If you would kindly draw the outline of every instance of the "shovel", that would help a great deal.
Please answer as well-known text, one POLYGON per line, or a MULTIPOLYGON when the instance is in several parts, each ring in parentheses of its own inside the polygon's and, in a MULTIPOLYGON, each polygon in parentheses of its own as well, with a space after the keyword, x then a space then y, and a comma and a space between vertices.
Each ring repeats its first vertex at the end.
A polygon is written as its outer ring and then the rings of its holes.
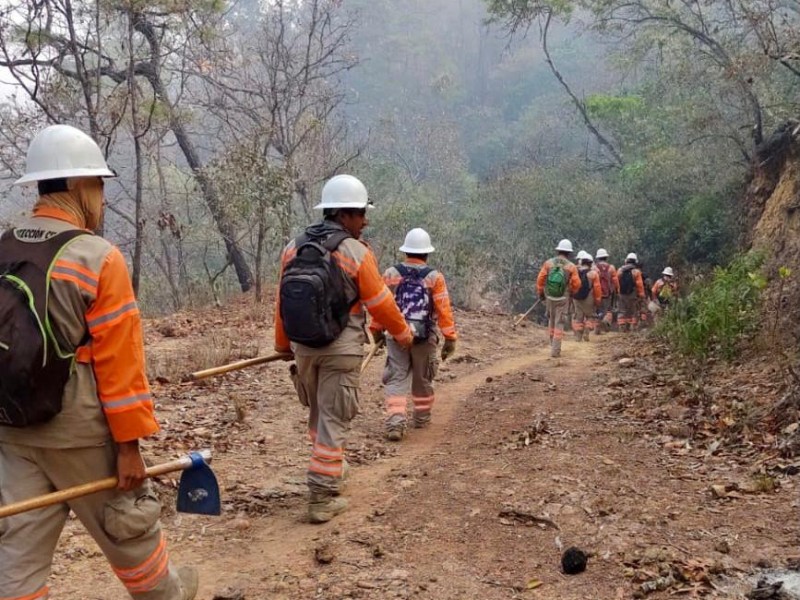
MULTIPOLYGON (((198 452, 193 452, 179 459, 147 468, 145 476, 149 478, 176 471, 183 470, 178 489, 177 504, 177 511, 196 514, 217 515, 221 513, 220 493, 216 478, 207 463, 211 458, 211 450, 206 449, 198 452)), ((66 502, 72 499, 115 488, 118 484, 117 476, 103 479, 72 487, 0 507, 0 519, 32 510, 66 502)))
POLYGON ((222 374, 233 371, 280 360, 285 360, 289 354, 285 353, 275 353, 268 356, 259 357, 238 361, 224 365, 190 373, 184 376, 182 381, 187 382, 195 381, 205 378, 222 374))
POLYGON ((513 323, 512 328, 516 328, 534 309, 541 301, 541 299, 537 299, 537 301, 521 316, 513 323))

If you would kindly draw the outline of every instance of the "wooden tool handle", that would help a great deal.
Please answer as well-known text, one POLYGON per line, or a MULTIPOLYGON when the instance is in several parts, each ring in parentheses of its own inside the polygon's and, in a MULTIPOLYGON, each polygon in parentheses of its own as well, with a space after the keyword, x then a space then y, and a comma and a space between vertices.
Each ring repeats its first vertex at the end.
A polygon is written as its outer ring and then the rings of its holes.
MULTIPOLYGON (((0 507, 0 519, 24 512, 65 502, 80 497, 101 491, 113 489, 118 485, 118 477, 109 477, 72 487, 0 507)), ((192 464, 191 456, 187 455, 179 459, 153 466, 146 469, 146 476, 149 478, 189 468, 192 464)), ((203 450, 199 453, 207 463, 211 460, 211 450, 203 450)))
POLYGON ((360 373, 363 373, 366 368, 379 349, 380 347, 384 345, 385 341, 381 341, 380 343, 373 343, 367 355, 363 361, 360 369, 360 373))
POLYGON ((284 353, 276 353, 271 355, 238 361, 217 367, 206 369, 191 373, 185 376, 184 381, 193 381, 249 367, 284 359, 291 355, 284 353))
POLYGON ((534 309, 541 301, 539 298, 521 317, 520 317, 513 323, 513 327, 515 327, 521 323, 534 309))

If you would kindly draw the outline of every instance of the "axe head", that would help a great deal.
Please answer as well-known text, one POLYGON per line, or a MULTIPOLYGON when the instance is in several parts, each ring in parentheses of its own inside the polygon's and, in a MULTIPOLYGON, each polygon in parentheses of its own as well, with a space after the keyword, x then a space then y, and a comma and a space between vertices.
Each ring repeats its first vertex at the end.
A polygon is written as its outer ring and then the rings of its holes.
POLYGON ((177 500, 177 511, 195 514, 216 515, 221 515, 221 504, 219 487, 215 475, 200 453, 193 451, 190 455, 192 462, 192 466, 183 471, 179 484, 177 500))

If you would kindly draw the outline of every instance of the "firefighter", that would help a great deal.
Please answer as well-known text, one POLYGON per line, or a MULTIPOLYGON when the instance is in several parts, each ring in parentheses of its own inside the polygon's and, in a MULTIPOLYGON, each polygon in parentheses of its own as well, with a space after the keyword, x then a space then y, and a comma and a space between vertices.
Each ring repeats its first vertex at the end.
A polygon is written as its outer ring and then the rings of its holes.
MULTIPOLYGON (((444 274, 426 265, 428 256, 435 251, 429 235, 424 229, 416 228, 408 232, 399 250, 407 256, 403 262, 386 270, 383 276, 385 282, 394 295, 397 303, 414 333, 414 344, 407 350, 390 339, 387 343, 387 356, 383 376, 385 396, 385 427, 387 440, 398 441, 405 437, 407 396, 410 388, 413 407, 413 424, 416 429, 429 425, 434 398, 433 382, 438 366, 436 355, 438 336, 434 323, 437 323, 444 340, 440 358, 444 361, 455 351, 457 334, 444 274)), ((383 327, 378 320, 373 320, 371 327, 376 343, 384 337, 383 327)))
POLYGON ((619 282, 616 268, 608 261, 609 257, 608 251, 603 248, 597 249, 595 266, 599 274, 600 282, 602 293, 602 298, 600 310, 601 314, 601 322, 595 331, 598 336, 604 331, 610 331, 612 326, 613 318, 614 300, 619 297, 619 282))
POLYGON ((602 292, 599 273, 593 266, 593 257, 585 251, 580 251, 578 255, 578 273, 581 285, 578 291, 572 294, 572 299, 575 311, 572 323, 572 327, 577 341, 589 341, 591 332, 597 328, 598 324, 597 313, 602 301, 602 292))
POLYGON ((641 271, 637 268, 638 258, 635 253, 628 253, 625 262, 618 272, 620 294, 619 298, 620 312, 618 322, 621 331, 627 332, 636 328, 638 321, 639 304, 645 300, 645 294, 641 271))
POLYGON ((364 183, 352 176, 342 174, 329 179, 322 189, 321 202, 314 208, 323 210, 323 221, 307 228, 303 234, 288 244, 282 253, 281 282, 275 310, 275 349, 296 359, 295 385, 301 403, 310 409, 308 428, 313 447, 307 474, 309 497, 308 515, 312 524, 325 522, 347 509, 348 503, 341 495, 347 468, 344 449, 351 421, 359 413, 358 392, 366 322, 364 308, 385 327, 400 347, 409 348, 413 341, 413 335, 382 278, 373 252, 359 236, 368 224, 367 211, 371 206, 364 183), (323 288, 308 282, 327 278, 323 288), (334 269, 329 269, 324 258, 330 255, 334 269))
POLYGON ((569 259, 574 250, 571 241, 567 239, 562 239, 556 248, 557 255, 544 263, 537 277, 537 291, 540 299, 545 301, 549 321, 548 325, 551 348, 551 357, 556 358, 560 356, 566 317, 569 305, 569 296, 577 291, 582 286, 575 266, 569 259))
POLYGON ((198 573, 191 567, 174 568, 159 521, 161 506, 146 477, 139 441, 158 432, 145 366, 141 321, 124 258, 118 248, 90 231, 97 229, 103 217, 103 178, 114 176, 97 144, 87 134, 67 125, 53 125, 36 134, 29 147, 25 174, 16 184, 38 184, 38 197, 29 220, 6 232, 1 243, 8 254, 25 245, 27 254, 33 258, 47 241, 64 232, 83 230, 86 234, 70 239, 52 259, 48 309, 50 325, 62 351, 75 354, 75 366, 61 392, 62 409, 49 420, 22 428, 0 427, 0 497, 3 503, 12 503, 97 479, 118 476, 117 488, 0 520, 0 596, 5 600, 42 600, 50 597, 47 582, 56 545, 69 513, 74 513, 97 543, 132 598, 139 600, 189 600, 197 595, 198 573))
POLYGON ((652 288, 652 299, 658 306, 662 310, 669 306, 677 296, 678 290, 677 282, 675 278, 673 269, 667 266, 662 272, 662 277, 656 281, 652 288))

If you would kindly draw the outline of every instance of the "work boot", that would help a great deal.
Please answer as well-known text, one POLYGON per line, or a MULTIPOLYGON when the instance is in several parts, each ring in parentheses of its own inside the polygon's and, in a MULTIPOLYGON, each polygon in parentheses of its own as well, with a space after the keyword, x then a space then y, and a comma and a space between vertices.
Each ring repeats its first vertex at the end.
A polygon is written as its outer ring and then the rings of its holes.
POLYGON ((406 425, 406 418, 405 414, 395 414, 388 417, 385 422, 385 436, 388 441, 401 441, 405 435, 406 425))
POLYGON ((332 496, 329 494, 311 492, 308 509, 309 519, 311 523, 325 523, 344 511, 348 508, 349 502, 344 498, 340 496, 332 496))
POLYGON ((194 600, 197 594, 199 585, 199 575, 196 568, 189 566, 182 566, 177 569, 178 578, 180 579, 182 591, 182 600, 194 600))
POLYGON ((590 337, 591 331, 587 329, 584 333, 583 340, 583 341, 588 342, 590 341, 590 337))
POLYGON ((388 429, 386 433, 386 440, 391 441, 397 442, 402 440, 404 436, 404 428, 400 427, 393 427, 395 428, 388 429))
POLYGON ((425 412, 423 413, 415 413, 413 419, 414 427, 418 429, 426 427, 430 424, 431 420, 431 412, 425 412))

